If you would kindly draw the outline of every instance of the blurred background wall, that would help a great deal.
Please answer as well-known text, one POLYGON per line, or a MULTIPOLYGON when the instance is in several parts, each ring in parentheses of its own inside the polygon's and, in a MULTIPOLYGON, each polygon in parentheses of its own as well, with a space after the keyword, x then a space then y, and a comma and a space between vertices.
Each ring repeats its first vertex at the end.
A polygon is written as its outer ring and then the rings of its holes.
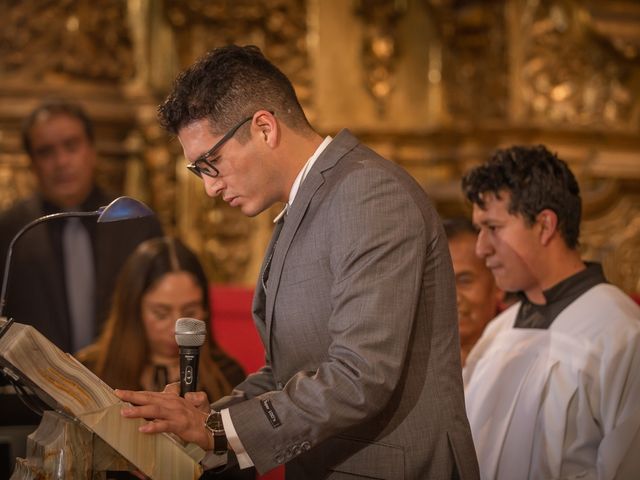
POLYGON ((640 4, 634 0, 37 0, 0 0, 0 209, 32 191, 34 184, 26 155, 20 150, 20 122, 43 98, 62 97, 79 100, 95 119, 100 159, 99 182, 109 190, 143 199, 156 210, 167 230, 180 235, 202 255, 215 282, 253 286, 277 207, 251 220, 217 200, 208 199, 196 177, 186 171, 178 141, 163 133, 154 116, 175 75, 208 49, 230 43, 256 44, 291 78, 314 126, 323 134, 334 134, 347 126, 367 144, 407 168, 431 195, 443 217, 471 212, 460 193, 460 176, 471 166, 486 159, 497 146, 543 143, 571 164, 583 190, 584 210, 581 244, 587 258, 602 261, 609 279, 629 292, 640 292, 640 4))

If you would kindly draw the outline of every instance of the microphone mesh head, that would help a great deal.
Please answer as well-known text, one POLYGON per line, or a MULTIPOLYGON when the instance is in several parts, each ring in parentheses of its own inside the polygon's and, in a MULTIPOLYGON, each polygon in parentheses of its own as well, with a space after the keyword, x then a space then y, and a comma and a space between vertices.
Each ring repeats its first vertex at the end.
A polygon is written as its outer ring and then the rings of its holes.
POLYGON ((175 338, 178 345, 182 347, 199 347, 203 345, 206 337, 206 327, 204 321, 191 318, 179 318, 175 324, 175 338))

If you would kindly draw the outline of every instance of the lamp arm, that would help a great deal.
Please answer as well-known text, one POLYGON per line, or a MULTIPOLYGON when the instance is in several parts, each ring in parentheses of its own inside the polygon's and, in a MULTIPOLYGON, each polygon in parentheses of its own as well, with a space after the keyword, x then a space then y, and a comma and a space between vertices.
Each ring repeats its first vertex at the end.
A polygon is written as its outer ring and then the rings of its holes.
POLYGON ((43 216, 36 219, 27 224, 18 231, 11 241, 8 248, 6 257, 2 283, 2 289, 0 295, 0 317, 2 317, 6 303, 6 292, 8 281, 13 249, 15 243, 22 235, 32 228, 41 223, 59 218, 74 217, 80 217, 99 216, 106 207, 102 207, 96 211, 86 212, 61 212, 43 216))

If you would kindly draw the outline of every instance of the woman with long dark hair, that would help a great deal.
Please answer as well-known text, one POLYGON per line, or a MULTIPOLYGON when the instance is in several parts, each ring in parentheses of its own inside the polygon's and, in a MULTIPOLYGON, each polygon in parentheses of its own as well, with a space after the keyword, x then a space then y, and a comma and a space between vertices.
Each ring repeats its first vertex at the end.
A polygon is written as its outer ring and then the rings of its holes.
POLYGON ((206 275, 196 255, 177 239, 168 237, 160 237, 143 242, 128 259, 119 275, 110 312, 101 334, 95 343, 78 352, 77 358, 111 387, 121 389, 161 391, 167 383, 179 381, 179 360, 178 349, 174 336, 174 327, 177 319, 183 317, 195 318, 205 321, 207 332, 207 339, 201 348, 199 366, 198 389, 206 392, 212 401, 230 393, 232 387, 244 380, 245 375, 239 364, 224 353, 215 342, 211 332, 209 318, 211 313, 206 275))

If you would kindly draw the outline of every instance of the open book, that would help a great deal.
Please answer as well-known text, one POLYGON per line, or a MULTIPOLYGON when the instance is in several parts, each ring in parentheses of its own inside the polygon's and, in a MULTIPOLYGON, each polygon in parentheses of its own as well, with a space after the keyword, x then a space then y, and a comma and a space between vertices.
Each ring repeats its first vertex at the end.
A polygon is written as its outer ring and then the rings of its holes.
MULTIPOLYGON (((142 472, 153 479, 197 479, 203 472, 198 462, 204 455, 204 451, 194 444, 184 445, 169 434, 146 434, 138 432, 138 427, 145 422, 141 419, 128 419, 121 417, 120 411, 124 403, 115 396, 112 389, 79 362, 71 355, 62 351, 31 326, 13 323, 0 339, 0 364, 4 371, 18 383, 25 385, 51 408, 78 420, 142 472)), ((0 319, 0 330, 7 323, 5 319, 0 319)))

